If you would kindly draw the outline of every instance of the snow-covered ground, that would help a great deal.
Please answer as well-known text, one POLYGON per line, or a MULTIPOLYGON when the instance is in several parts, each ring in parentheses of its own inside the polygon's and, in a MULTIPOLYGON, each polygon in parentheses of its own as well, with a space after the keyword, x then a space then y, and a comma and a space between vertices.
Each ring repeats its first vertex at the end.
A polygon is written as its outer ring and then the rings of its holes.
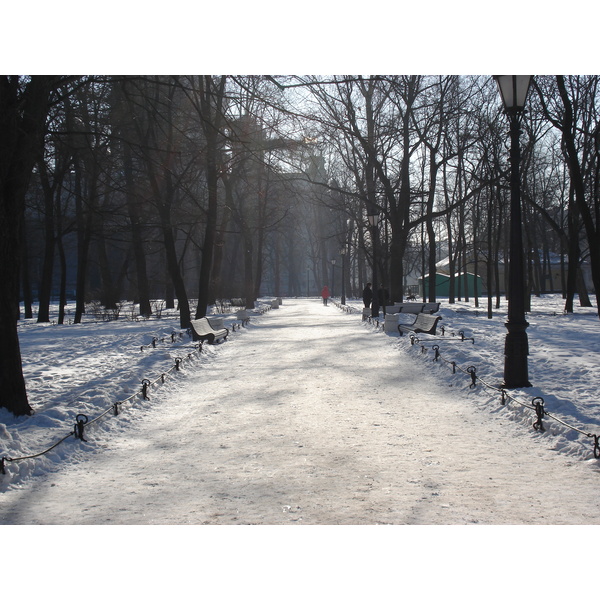
MULTIPOLYGON (((0 454, 6 473, 0 476, 0 524, 318 524, 322 525, 397 524, 558 524, 591 525, 600 523, 599 460, 594 457, 594 435, 600 434, 600 322, 594 308, 577 308, 574 315, 563 315, 563 300, 557 295, 533 300, 528 329, 530 343, 529 374, 533 387, 511 392, 504 406, 496 387, 502 383, 505 306, 488 321, 484 308, 461 302, 451 306, 441 300, 445 336, 411 345, 408 337, 389 334, 332 305, 324 307, 318 299, 285 299, 280 309, 254 316, 249 326, 231 333, 226 343, 196 351, 188 336, 179 330, 177 315, 163 312, 161 319, 97 322, 60 326, 23 321, 19 324, 24 368, 33 416, 16 418, 0 409, 0 454), (530 401, 538 396, 544 400, 544 432, 532 428, 537 418, 530 401), (79 414, 89 421, 81 440, 72 434, 79 414), (476 386, 464 370, 476 367, 476 386), (434 361, 433 343, 439 344, 440 359, 434 361), (476 341, 458 341, 459 330, 476 341), (141 393, 143 380, 149 381, 146 400, 141 393)), ((413 548, 435 554, 423 533, 417 541, 403 529, 413 548)), ((229 544, 219 537, 204 530, 214 548, 229 544)), ((238 323, 233 314, 224 314, 226 327, 238 323)), ((265 528, 276 544, 281 529, 265 528)))
MULTIPOLYGON (((594 436, 600 433, 600 323, 595 308, 577 308, 574 315, 563 315, 564 302, 558 294, 533 299, 532 312, 528 314, 530 351, 529 374, 533 387, 510 391, 506 406, 502 406, 502 395, 488 386, 498 387, 502 384, 505 307, 488 320, 484 307, 460 302, 452 306, 442 300, 440 326, 445 326, 445 335, 433 338, 422 335, 417 345, 411 346, 408 336, 386 334, 361 320, 360 314, 348 315, 346 321, 361 325, 364 336, 375 334, 382 348, 388 344, 408 354, 415 363, 411 372, 418 380, 421 369, 489 412, 521 423, 535 438, 542 437, 553 449, 593 465, 600 464, 593 456, 594 436), (533 432, 531 426, 535 413, 530 401, 537 396, 544 399, 546 433, 533 432), (476 368, 478 383, 473 390, 471 377, 461 372, 472 366, 476 368), (459 342, 459 330, 475 341, 459 342), (434 343, 440 346, 439 357, 435 362, 434 343), (457 374, 453 376, 451 361, 457 364, 457 374)), ((74 431, 77 415, 82 414, 91 420, 107 412, 99 421, 100 431, 126 426, 148 408, 142 398, 143 381, 149 379, 148 396, 162 395, 161 375, 169 382, 188 372, 188 362, 195 369, 210 368, 224 347, 204 344, 200 355, 188 334, 180 329, 176 314, 163 311, 161 318, 135 321, 123 315, 118 321, 103 322, 91 314, 83 324, 59 326, 24 320, 19 324, 24 369, 30 402, 35 412, 32 417, 15 417, 0 408, 0 458, 14 459, 40 453, 74 431), (116 402, 120 415, 114 418, 111 408, 116 402), (180 372, 176 367, 180 358, 180 372)), ((0 492, 6 492, 21 486, 32 476, 52 471, 77 454, 101 451, 102 442, 92 433, 84 444, 72 436, 49 453, 34 459, 5 462, 6 475, 0 476, 0 492)), ((240 328, 234 313, 218 314, 229 328, 235 323, 237 330, 230 334, 227 345, 251 333, 258 323, 271 323, 274 311, 263 316, 256 314, 248 328, 240 328)), ((276 372, 278 365, 258 340, 252 351, 255 360, 276 372)), ((289 313, 289 304, 313 306, 317 299, 286 299, 280 313, 289 313)), ((363 364, 357 350, 351 366, 360 374, 363 364)), ((265 375, 255 370, 244 375, 249 383, 251 378, 265 375)), ((400 315, 400 321, 412 322, 413 315, 400 315)), ((348 305, 360 309, 360 302, 349 300, 348 305)), ((390 369, 399 367, 390 362, 390 369)), ((270 300, 260 306, 270 306, 270 300)))

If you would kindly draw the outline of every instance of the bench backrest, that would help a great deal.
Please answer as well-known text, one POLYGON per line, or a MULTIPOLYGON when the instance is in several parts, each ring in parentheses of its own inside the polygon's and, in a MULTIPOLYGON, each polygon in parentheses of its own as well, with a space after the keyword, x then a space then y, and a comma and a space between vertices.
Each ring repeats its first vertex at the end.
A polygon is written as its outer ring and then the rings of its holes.
POLYGON ((400 305, 401 309, 401 313, 418 314, 422 312, 424 305, 423 303, 409 302, 411 303, 403 303, 400 305))
POLYGON ((216 330, 223 329, 223 318, 219 317, 213 317, 211 318, 207 318, 208 322, 212 328, 212 329, 216 330))
POLYGON ((202 317, 202 318, 191 321, 191 326, 198 334, 203 335, 214 332, 212 327, 211 327, 210 323, 206 317, 202 317))
POLYGON ((205 317, 190 321, 190 327, 194 341, 197 341, 201 339, 208 339, 211 344, 215 339, 226 338, 229 332, 227 328, 218 329, 212 328, 210 321, 205 317))
POLYGON ((206 317, 202 317, 202 318, 191 321, 191 325, 194 330, 200 335, 205 335, 211 333, 220 332, 225 330, 225 328, 218 329, 211 325, 210 321, 206 317))
POLYGON ((420 330, 423 332, 435 334, 438 321, 443 317, 439 316, 436 316, 424 313, 418 314, 412 327, 415 331, 420 330))

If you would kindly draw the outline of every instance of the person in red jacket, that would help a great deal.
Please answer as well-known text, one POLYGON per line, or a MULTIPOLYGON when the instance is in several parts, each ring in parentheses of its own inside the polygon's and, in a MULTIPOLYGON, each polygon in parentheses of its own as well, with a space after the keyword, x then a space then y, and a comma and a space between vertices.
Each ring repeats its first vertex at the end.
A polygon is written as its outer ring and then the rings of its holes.
POLYGON ((324 305, 327 306, 327 302, 329 297, 330 297, 330 293, 327 285, 326 284, 323 288, 321 293, 323 300, 324 305))

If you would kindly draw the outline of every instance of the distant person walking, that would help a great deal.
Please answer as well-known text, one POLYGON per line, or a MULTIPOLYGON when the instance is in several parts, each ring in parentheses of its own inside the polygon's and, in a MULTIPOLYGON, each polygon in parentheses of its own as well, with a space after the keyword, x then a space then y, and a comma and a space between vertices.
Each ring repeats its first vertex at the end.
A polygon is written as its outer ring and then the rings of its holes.
POLYGON ((370 308, 373 297, 373 294, 372 285, 369 281, 369 284, 368 282, 363 290, 363 299, 364 307, 366 308, 370 308))
POLYGON ((321 295, 322 296, 324 305, 327 306, 328 300, 329 296, 330 298, 330 293, 327 285, 325 285, 322 290, 321 295))

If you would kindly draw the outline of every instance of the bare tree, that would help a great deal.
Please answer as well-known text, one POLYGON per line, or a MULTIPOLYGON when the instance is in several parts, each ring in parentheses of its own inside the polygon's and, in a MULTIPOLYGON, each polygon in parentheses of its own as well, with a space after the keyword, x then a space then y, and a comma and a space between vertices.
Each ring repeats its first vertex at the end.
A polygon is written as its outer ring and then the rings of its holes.
POLYGON ((48 114, 53 96, 61 82, 61 78, 52 76, 36 76, 25 78, 14 76, 0 76, 0 280, 2 284, 0 288, 0 352, 0 406, 17 415, 31 414, 32 409, 28 401, 22 369, 21 357, 16 322, 19 310, 19 280, 25 197, 33 168, 42 155, 48 114))
MULTIPOLYGON (((566 311, 572 311, 572 299, 575 288, 575 267, 579 262, 579 244, 576 231, 578 221, 584 225, 589 252, 593 282, 596 293, 600 288, 600 199, 598 193, 599 185, 599 142, 600 128, 598 116, 598 77, 575 76, 569 77, 558 75, 554 81, 543 80, 534 84, 545 117, 560 131, 563 153, 569 172, 572 197, 573 201, 570 205, 570 241, 569 264, 574 266, 567 285, 568 293, 566 311)), ((598 311, 600 317, 600 303, 598 303, 598 311)))

